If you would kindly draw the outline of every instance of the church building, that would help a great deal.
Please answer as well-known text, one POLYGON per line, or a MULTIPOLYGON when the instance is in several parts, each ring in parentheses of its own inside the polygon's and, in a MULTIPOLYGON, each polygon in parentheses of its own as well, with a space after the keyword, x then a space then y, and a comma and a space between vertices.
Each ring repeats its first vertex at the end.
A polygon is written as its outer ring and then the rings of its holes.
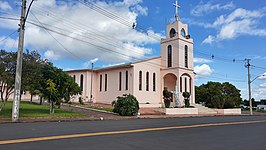
MULTIPOLYGON (((126 94, 130 94, 135 96, 139 102, 140 107, 164 107, 163 90, 166 89, 171 92, 173 101, 171 105, 174 106, 184 106, 184 98, 182 95, 183 92, 190 92, 190 103, 195 104, 195 94, 194 81, 195 76, 193 64, 193 40, 190 36, 188 30, 188 25, 181 22, 178 15, 178 4, 173 4, 177 8, 176 10, 175 21, 166 25, 166 39, 161 39, 160 46, 161 44, 160 56, 144 60, 121 65, 91 70, 92 69, 71 70, 66 72, 75 79, 75 81, 81 88, 82 92, 81 96, 84 102, 88 102, 110 104, 119 96, 126 94)), ((71 100, 78 101, 78 97, 77 97, 71 100)))

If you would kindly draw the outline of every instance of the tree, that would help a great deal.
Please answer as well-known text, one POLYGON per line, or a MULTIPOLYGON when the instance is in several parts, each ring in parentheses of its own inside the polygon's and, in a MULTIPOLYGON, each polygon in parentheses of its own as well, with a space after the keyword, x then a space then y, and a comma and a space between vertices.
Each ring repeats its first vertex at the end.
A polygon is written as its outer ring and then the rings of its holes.
POLYGON ((45 63, 42 70, 42 80, 39 81, 41 86, 39 90, 45 98, 46 97, 50 94, 46 93, 46 84, 47 79, 48 80, 52 80, 55 85, 55 89, 56 88, 58 93, 57 98, 55 102, 58 106, 59 108, 62 100, 63 99, 69 100, 71 96, 81 93, 81 90, 77 83, 75 83, 74 79, 66 73, 63 70, 53 66, 51 63, 45 63))
MULTIPOLYGON (((31 51, 27 50, 24 54, 23 61, 22 76, 22 80, 21 91, 29 91, 31 95, 31 99, 32 101, 32 96, 36 94, 40 96, 40 104, 42 104, 43 98, 49 98, 51 95, 50 91, 47 90, 48 87, 51 88, 53 82, 57 97, 54 102, 60 107, 61 101, 63 99, 69 100, 71 96, 81 93, 80 87, 75 83, 74 79, 67 74, 63 70, 56 67, 51 63, 46 60, 41 59, 40 54, 36 51, 31 51)), ((9 97, 14 91, 14 86, 16 67, 16 52, 8 52, 4 50, 0 50, 0 97, 1 101, 5 104, 9 97)), ((1 112, 1 108, 5 106, 1 105, 0 110, 1 112)))
POLYGON ((48 100, 49 100, 50 104, 50 114, 54 114, 54 107, 55 109, 54 105, 58 98, 59 92, 58 94, 58 89, 57 91, 56 86, 54 82, 50 79, 48 80, 47 80, 46 95, 45 95, 48 100))
POLYGON ((15 77, 16 63, 16 53, 11 52, 7 52, 3 50, 0 50, 0 91, 1 101, 5 103, 8 99, 11 94, 13 93, 15 77))
POLYGON ((215 82, 209 82, 206 84, 202 84, 201 86, 197 87, 196 88, 196 102, 204 102, 207 107, 216 108, 230 108, 239 107, 241 103, 242 99, 241 98, 240 90, 239 90, 233 85, 228 82, 223 83, 215 82))

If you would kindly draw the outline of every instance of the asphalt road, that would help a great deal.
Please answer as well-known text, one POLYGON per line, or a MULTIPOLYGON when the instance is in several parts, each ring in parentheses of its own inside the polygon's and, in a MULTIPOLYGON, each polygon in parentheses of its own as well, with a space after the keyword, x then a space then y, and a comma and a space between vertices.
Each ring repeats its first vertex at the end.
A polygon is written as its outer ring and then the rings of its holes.
POLYGON ((191 149, 196 150, 201 149, 208 150, 228 149, 255 150, 260 149, 265 150, 266 136, 265 132, 266 128, 266 116, 237 116, 233 117, 206 117, 184 118, 152 119, 136 119, 116 121, 88 121, 66 122, 26 123, 0 124, 0 150, 62 150, 106 150, 162 150, 191 149))

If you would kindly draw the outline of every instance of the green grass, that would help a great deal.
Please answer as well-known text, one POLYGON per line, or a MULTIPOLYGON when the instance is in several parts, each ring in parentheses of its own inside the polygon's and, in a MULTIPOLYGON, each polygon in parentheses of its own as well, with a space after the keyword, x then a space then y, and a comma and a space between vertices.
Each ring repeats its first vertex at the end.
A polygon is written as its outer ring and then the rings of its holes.
MULTIPOLYGON (((69 111, 61 109, 55 109, 55 113, 53 114, 49 114, 49 106, 45 105, 41 105, 33 103, 27 102, 21 102, 20 105, 20 117, 25 118, 37 118, 50 117, 54 118, 59 117, 72 117, 87 116, 84 114, 82 114, 69 111)), ((12 114, 12 102, 8 102, 4 108, 0 113, 0 118, 11 118, 12 114)))
POLYGON ((73 103, 70 105, 76 105, 81 107, 90 108, 98 110, 108 111, 109 112, 113 112, 113 108, 108 108, 100 107, 90 106, 85 104, 73 103))
POLYGON ((113 112, 113 108, 109 108, 97 107, 91 107, 91 108, 99 110, 105 110, 103 111, 113 112))

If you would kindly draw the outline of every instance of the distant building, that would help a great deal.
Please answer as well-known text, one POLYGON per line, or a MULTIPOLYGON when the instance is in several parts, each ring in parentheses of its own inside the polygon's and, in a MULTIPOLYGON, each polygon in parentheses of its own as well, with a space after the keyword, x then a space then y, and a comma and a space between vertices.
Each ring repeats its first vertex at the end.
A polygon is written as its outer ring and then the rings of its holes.
MULTIPOLYGON (((183 105, 184 98, 182 96, 182 92, 188 92, 191 94, 190 99, 190 103, 195 103, 195 91, 194 86, 195 76, 193 62, 193 40, 190 36, 188 30, 188 25, 181 22, 177 13, 175 17, 175 22, 166 25, 166 39, 161 39, 161 51, 160 56, 145 60, 116 66, 92 70, 88 69, 65 71, 71 76, 72 76, 82 89, 82 94, 81 96, 86 103, 91 100, 95 103, 105 103, 109 104, 119 96, 126 94, 132 94, 138 99, 141 107, 161 107, 163 104, 163 90, 166 88, 173 93, 172 96, 174 100, 173 105, 183 105), (89 98, 92 94, 92 99, 89 98)), ((78 101, 78 96, 72 100, 74 101, 78 101)))

